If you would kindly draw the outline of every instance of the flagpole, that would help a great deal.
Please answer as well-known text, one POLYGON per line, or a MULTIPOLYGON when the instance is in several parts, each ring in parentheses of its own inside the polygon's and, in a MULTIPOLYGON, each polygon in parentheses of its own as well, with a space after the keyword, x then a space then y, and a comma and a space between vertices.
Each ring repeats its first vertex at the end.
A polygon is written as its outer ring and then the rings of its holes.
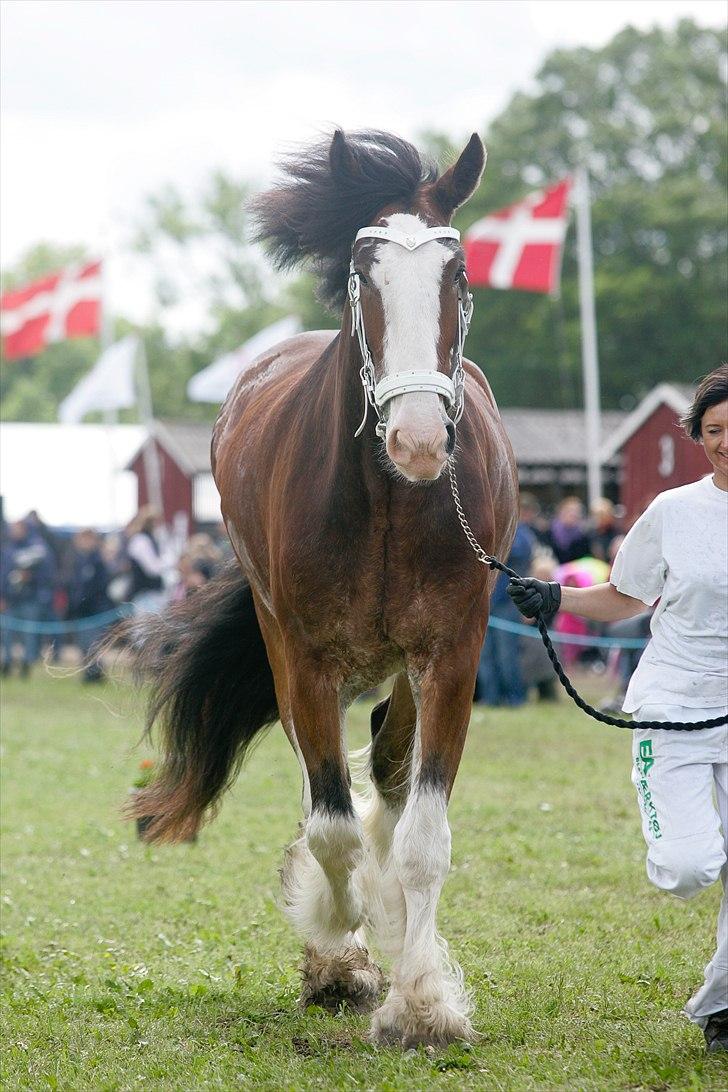
MULTIPOLYGON (((101 358, 113 343, 113 321, 109 302, 108 277, 108 246, 104 246, 101 257, 101 312, 99 336, 101 358)), ((109 463, 111 470, 109 486, 110 516, 111 524, 116 527, 118 519, 117 492, 117 470, 112 430, 118 423, 118 409, 109 407, 102 411, 103 422, 105 427, 107 444, 110 456, 109 463)))
POLYGON ((151 390, 145 346, 140 336, 137 357, 137 382, 139 414, 148 434, 143 450, 143 457, 149 502, 163 514, 163 504, 161 482, 161 467, 155 437, 151 390))
MULTIPOLYGON (((108 277, 108 249, 103 249, 101 263, 101 316, 99 336, 101 355, 111 346, 113 339, 113 321, 109 304, 108 277)), ((118 423, 118 410, 114 408, 108 408, 103 411, 105 424, 113 425, 118 423)))
POLYGON ((590 507, 601 495, 601 466, 599 457, 600 435, 600 399, 597 333, 595 307, 589 181, 586 169, 580 166, 575 173, 575 201, 582 358, 585 412, 587 468, 587 494, 590 507))

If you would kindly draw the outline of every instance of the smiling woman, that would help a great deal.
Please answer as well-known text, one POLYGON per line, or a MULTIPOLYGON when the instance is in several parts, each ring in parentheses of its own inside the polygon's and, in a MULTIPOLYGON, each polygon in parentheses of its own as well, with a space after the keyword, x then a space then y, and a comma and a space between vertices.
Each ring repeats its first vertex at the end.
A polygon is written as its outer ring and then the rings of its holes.
POLYGON ((723 875, 724 891, 718 926, 718 949, 705 971, 705 982, 686 1005, 685 1014, 703 1029, 709 1052, 728 1051, 728 891, 724 890, 728 855, 728 365, 722 365, 702 380, 682 424, 692 439, 702 444, 715 473, 694 483, 661 493, 630 530, 616 557, 609 582, 580 590, 528 579, 508 590, 523 612, 561 606, 575 614, 598 621, 630 617, 657 603, 651 622, 651 639, 629 684, 623 708, 638 722, 714 722, 711 726, 687 733, 637 726, 633 736, 633 782, 637 791, 647 852, 647 874, 654 886, 687 900, 723 875))

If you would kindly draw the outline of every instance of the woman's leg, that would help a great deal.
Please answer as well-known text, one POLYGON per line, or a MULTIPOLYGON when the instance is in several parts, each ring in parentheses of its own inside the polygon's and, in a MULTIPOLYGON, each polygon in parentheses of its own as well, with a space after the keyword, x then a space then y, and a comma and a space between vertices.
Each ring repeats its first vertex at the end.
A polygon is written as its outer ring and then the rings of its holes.
MULTIPOLYGON (((685 1011, 691 1020, 703 1026, 710 1015, 728 1008, 728 865, 724 864, 721 874, 723 889, 722 900, 718 918, 716 952, 705 970, 704 983, 687 1004, 685 1011)), ((714 765, 716 799, 722 827, 726 857, 728 857, 728 728, 723 727, 724 737, 724 750, 725 760, 714 765)))
MULTIPOLYGON (((635 729, 633 741, 634 766, 632 776, 638 795, 644 837, 648 847, 646 863, 648 877, 657 887, 684 899, 690 898, 722 876, 725 882, 727 855, 726 843, 728 780, 726 754, 728 727, 721 727, 693 732, 635 729), (717 791, 720 815, 713 801, 714 786, 717 791)), ((718 951, 706 970, 705 984, 688 1004, 686 1012, 690 1019, 702 1027, 710 1013, 728 1007, 727 942, 728 924, 725 898, 720 912, 718 951)), ((643 706, 636 715, 638 720, 694 721, 716 717, 721 709, 694 709, 672 706, 643 706)))

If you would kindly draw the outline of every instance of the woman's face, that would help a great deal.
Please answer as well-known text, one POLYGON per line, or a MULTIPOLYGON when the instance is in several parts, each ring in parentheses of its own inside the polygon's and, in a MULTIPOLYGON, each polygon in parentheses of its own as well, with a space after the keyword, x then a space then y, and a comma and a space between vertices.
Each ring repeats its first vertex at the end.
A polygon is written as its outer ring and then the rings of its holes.
POLYGON ((715 471, 715 482, 720 488, 728 489, 728 399, 720 403, 710 407, 705 412, 701 421, 701 438, 707 456, 715 471))

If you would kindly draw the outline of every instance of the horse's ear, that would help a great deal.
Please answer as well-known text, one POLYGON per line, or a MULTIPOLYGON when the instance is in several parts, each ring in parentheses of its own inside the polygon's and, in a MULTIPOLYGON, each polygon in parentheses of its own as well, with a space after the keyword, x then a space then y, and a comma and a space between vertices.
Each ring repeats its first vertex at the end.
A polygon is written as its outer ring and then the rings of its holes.
POLYGON ((331 172, 334 179, 348 177, 357 172, 358 167, 356 159, 346 139, 345 133, 338 128, 334 133, 329 151, 329 157, 331 172))
POLYGON ((486 161, 486 150, 482 141, 477 133, 473 133, 467 145, 454 165, 433 185, 432 196, 448 219, 458 207, 468 200, 478 186, 486 161))

